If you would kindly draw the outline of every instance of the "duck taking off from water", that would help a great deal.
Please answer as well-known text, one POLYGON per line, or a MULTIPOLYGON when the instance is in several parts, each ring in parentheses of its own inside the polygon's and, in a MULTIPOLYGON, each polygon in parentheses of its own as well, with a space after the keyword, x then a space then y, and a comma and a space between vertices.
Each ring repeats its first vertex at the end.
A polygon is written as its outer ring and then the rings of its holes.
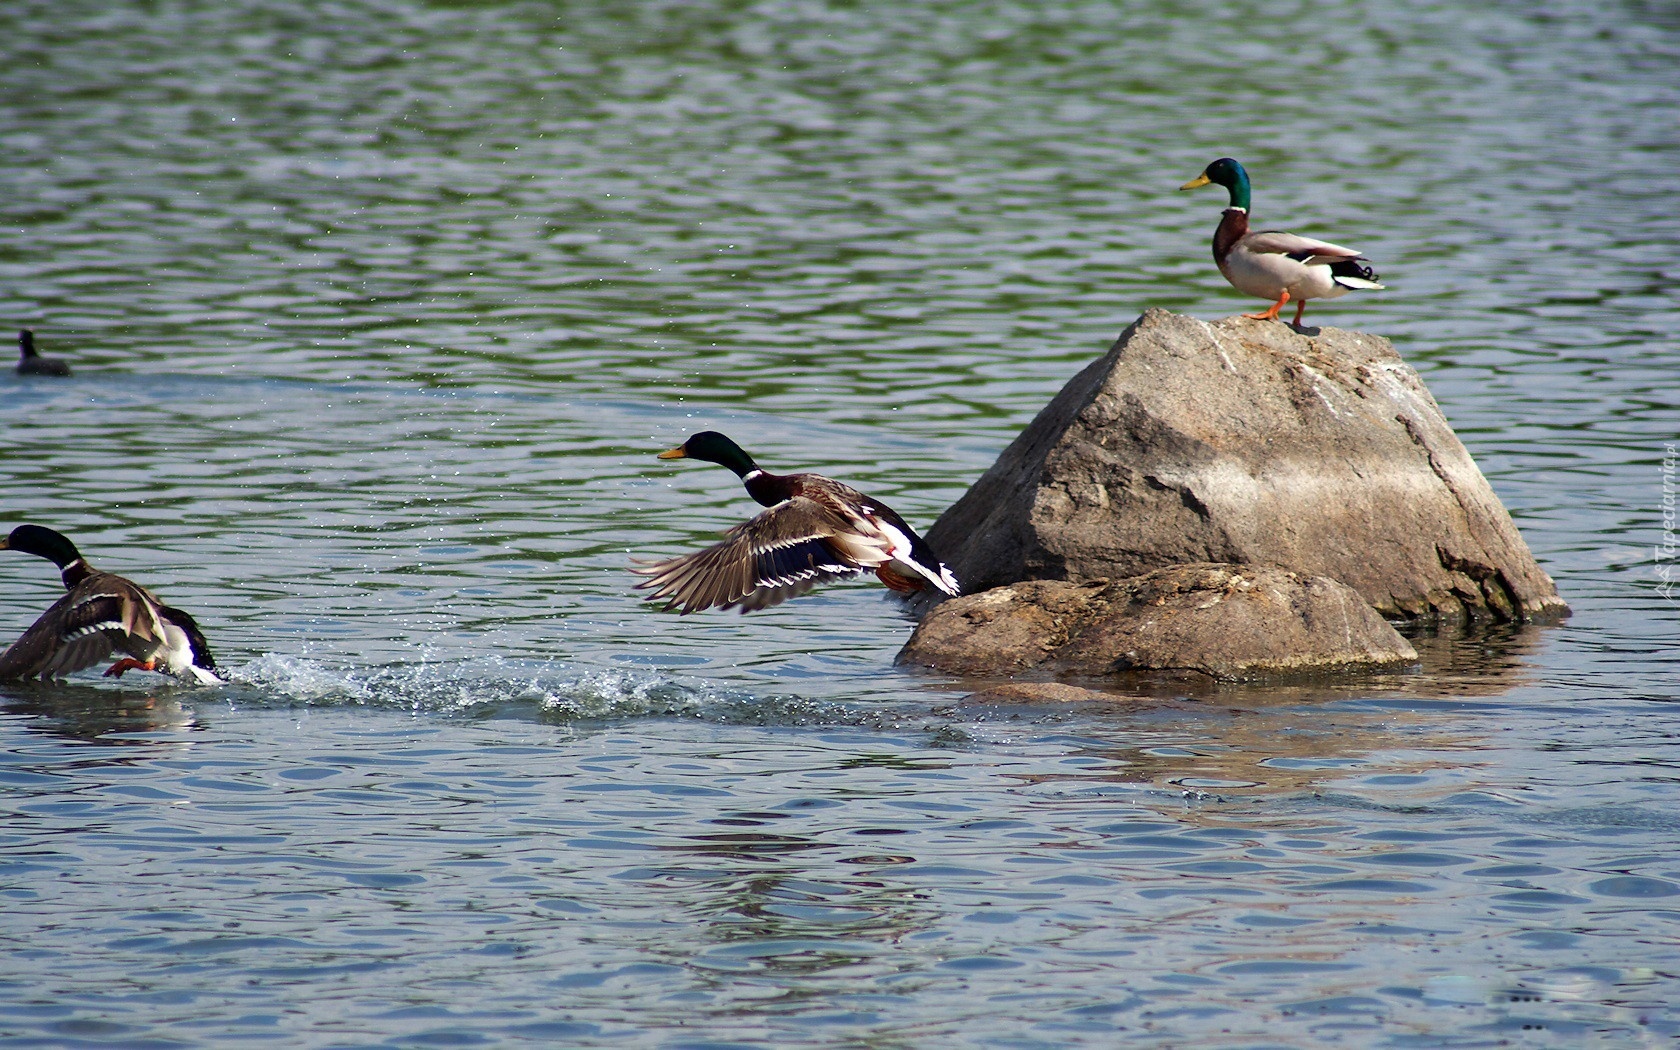
POLYGON ((36 349, 32 330, 26 328, 19 331, 19 341, 20 357, 16 370, 19 375, 33 375, 66 377, 71 375, 71 370, 68 364, 61 359, 40 356, 36 349))
POLYGON ((1243 166, 1232 158, 1221 158, 1209 164, 1202 174, 1179 188, 1187 190, 1214 183, 1228 188, 1231 200, 1213 237, 1213 255, 1221 274, 1240 292, 1274 301, 1267 311, 1243 316, 1265 320, 1275 319, 1285 304, 1293 300, 1298 304, 1293 324, 1300 327, 1306 300, 1336 298, 1356 289, 1383 289, 1374 270, 1357 250, 1282 231, 1249 231, 1250 180, 1243 166))
POLYGON ((904 595, 931 588, 953 597, 960 593, 958 582, 919 535, 893 509, 845 484, 817 474, 801 473, 779 476, 763 470, 736 443, 718 432, 706 431, 692 435, 682 446, 658 454, 661 459, 693 458, 726 466, 741 478, 748 494, 769 509, 727 531, 725 541, 700 551, 651 564, 635 566, 631 571, 649 578, 636 586, 653 591, 647 601, 667 600, 665 609, 678 608, 685 614, 714 607, 759 610, 803 594, 819 583, 873 571, 888 588, 904 595))
POLYGON ((16 550, 51 560, 59 567, 67 592, 0 656, 0 680, 62 677, 100 662, 119 652, 127 654, 104 673, 118 678, 129 669, 156 670, 194 683, 221 683, 205 639, 191 615, 164 605, 145 589, 124 578, 91 568, 69 539, 52 529, 35 525, 19 525, 0 541, 0 549, 16 550))

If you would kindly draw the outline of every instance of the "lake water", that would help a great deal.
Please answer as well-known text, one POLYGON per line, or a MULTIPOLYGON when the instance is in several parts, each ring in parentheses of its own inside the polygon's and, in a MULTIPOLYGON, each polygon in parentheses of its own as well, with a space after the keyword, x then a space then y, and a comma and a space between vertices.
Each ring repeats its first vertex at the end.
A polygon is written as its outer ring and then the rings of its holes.
MULTIPOLYGON (((0 1046, 50 1046, 1667 1047, 1680 1035, 1680 599, 1661 589, 1664 506, 1680 432, 1679 18, 1669 3, 1307 5, 1298 3, 356 2, 337 4, 15 2, 0 9, 9 58, 0 80, 0 324, 27 325, 78 370, 67 382, 0 377, 0 513, 61 528, 91 557, 197 614, 233 684, 194 690, 144 675, 1 688, 0 1046), (911 624, 877 585, 841 584, 760 614, 663 615, 638 600, 626 562, 694 549, 753 509, 727 470, 652 458, 696 429, 724 429, 776 470, 820 469, 880 496, 925 530, 1071 375, 1149 305, 1211 318, 1258 307, 1223 284, 1207 254, 1224 196, 1174 189, 1225 153, 1249 164, 1257 219, 1363 248, 1391 289, 1309 307, 1308 320, 1387 335, 1423 376, 1575 611, 1564 623, 1420 640, 1420 670, 1313 687, 1114 686, 1112 703, 1062 706, 970 699, 978 684, 893 667, 911 624)), ((0 633, 13 637, 62 591, 49 563, 0 552, 0 633)))

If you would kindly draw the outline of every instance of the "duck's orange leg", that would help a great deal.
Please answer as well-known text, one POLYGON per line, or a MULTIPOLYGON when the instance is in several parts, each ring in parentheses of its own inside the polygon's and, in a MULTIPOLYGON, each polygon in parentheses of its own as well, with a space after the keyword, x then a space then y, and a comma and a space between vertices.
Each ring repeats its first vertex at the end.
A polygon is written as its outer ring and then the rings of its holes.
POLYGON ((1280 297, 1268 310, 1261 313, 1244 314, 1243 316, 1254 319, 1271 320, 1275 319, 1282 308, 1290 299, 1290 294, 1286 290, 1280 293, 1280 297))
POLYGON ((1294 327, 1300 328, 1306 300, 1303 299, 1298 302, 1296 314, 1293 323, 1294 327))
POLYGON ((104 676, 111 677, 120 677, 127 671, 133 669, 152 671, 156 669, 156 662, 153 658, 145 661, 139 661, 132 658, 124 658, 114 664, 104 672, 104 676))

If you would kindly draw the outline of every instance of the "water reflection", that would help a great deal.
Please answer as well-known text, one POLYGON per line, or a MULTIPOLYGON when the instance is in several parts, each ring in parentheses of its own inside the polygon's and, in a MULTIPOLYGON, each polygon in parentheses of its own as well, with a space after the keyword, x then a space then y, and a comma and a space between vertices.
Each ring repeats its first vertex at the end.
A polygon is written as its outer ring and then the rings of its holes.
POLYGON ((784 871, 738 869, 706 872, 706 892, 686 906, 689 914, 709 924, 709 933, 722 944, 830 937, 893 940, 925 927, 937 917, 908 885, 886 885, 879 879, 840 880, 815 877, 796 868, 784 871))
POLYGON ((27 732, 120 746, 155 744, 155 738, 122 736, 154 730, 191 731, 205 727, 192 703, 193 690, 165 685, 155 690, 118 689, 61 682, 32 684, 10 683, 0 687, 0 709, 28 718, 19 726, 27 732))
POLYGON ((1535 683, 1535 659, 1548 638, 1545 624, 1501 624, 1461 626, 1441 631, 1414 631, 1408 636, 1420 658, 1417 666, 1408 670, 1347 673, 1243 682, 1218 680, 1202 673, 1170 671, 1131 671, 1100 678, 1068 676, 1056 680, 1030 672, 1003 681, 976 679, 963 683, 973 689, 968 702, 1074 704, 1146 709, 1152 706, 1196 704, 1227 706, 1237 709, 1319 704, 1365 697, 1494 697, 1535 683))
POLYGON ((1421 674, 1403 679, 1397 692, 1407 696, 1458 697, 1497 696, 1535 683, 1538 679, 1538 657, 1554 633, 1549 625, 1509 623, 1503 624, 1469 625, 1449 630, 1417 633, 1407 636, 1419 654, 1421 674))
POLYGON ((1436 712, 1409 714, 1402 712, 1364 715, 1343 711, 1312 718, 1277 718, 1230 709, 1187 711, 1181 729, 1164 728, 1162 718, 1150 719, 1150 730, 1128 734, 1134 739, 1114 744, 1091 743, 1068 751, 1089 761, 1089 768, 1013 775, 1028 783, 1111 783, 1147 785, 1182 793, 1189 799, 1263 795, 1293 796, 1318 790, 1353 774, 1408 779, 1420 784, 1429 783, 1438 771, 1462 770, 1479 741, 1468 728, 1456 730, 1436 712))
POLYGON ((1438 774, 1474 765, 1473 753, 1485 744, 1487 731, 1478 713, 1460 710, 1460 701, 1497 698, 1534 684, 1534 657, 1547 638, 1545 626, 1503 624, 1414 636, 1422 665, 1417 671, 1273 683, 1228 683, 1189 673, 1126 674, 1103 680, 1020 680, 984 683, 959 704, 966 716, 1017 718, 1069 708, 1103 718, 1123 740, 1115 743, 1088 741, 1073 752, 1093 759, 1091 769, 1026 776, 1029 782, 1090 781, 1143 784, 1186 792, 1186 797, 1313 792, 1351 776, 1450 789, 1438 774))

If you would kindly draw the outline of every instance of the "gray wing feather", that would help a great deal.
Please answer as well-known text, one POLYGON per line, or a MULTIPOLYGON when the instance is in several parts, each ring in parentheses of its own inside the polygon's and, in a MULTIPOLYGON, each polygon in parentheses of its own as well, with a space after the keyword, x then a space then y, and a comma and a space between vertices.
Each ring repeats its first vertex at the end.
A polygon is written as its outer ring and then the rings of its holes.
POLYGON ((1281 231, 1256 231, 1245 236, 1242 242, 1245 249, 1258 254, 1279 254, 1291 256, 1303 261, 1317 258, 1327 260, 1362 257, 1359 251, 1308 237, 1281 231))
POLYGON ((56 602, 0 656, 0 680, 67 676, 97 663, 120 651, 144 661, 160 643, 154 635, 155 616, 149 613, 150 594, 125 579, 98 572, 85 579, 56 602))
POLYGON ((62 677, 88 667, 110 656, 128 635, 118 628, 98 629, 91 624, 66 636, 66 618, 79 597, 73 593, 64 596, 52 606, 0 656, 0 679, 26 679, 38 677, 62 677))
POLYGON ((859 568, 840 561, 825 540, 852 527, 848 521, 821 503, 798 496, 730 529, 724 541, 703 550, 644 566, 633 566, 631 571, 649 578, 636 586, 650 590, 649 601, 667 600, 666 608, 679 607, 684 614, 714 607, 739 608, 745 611, 765 608, 804 593, 823 580, 854 576, 859 568))

